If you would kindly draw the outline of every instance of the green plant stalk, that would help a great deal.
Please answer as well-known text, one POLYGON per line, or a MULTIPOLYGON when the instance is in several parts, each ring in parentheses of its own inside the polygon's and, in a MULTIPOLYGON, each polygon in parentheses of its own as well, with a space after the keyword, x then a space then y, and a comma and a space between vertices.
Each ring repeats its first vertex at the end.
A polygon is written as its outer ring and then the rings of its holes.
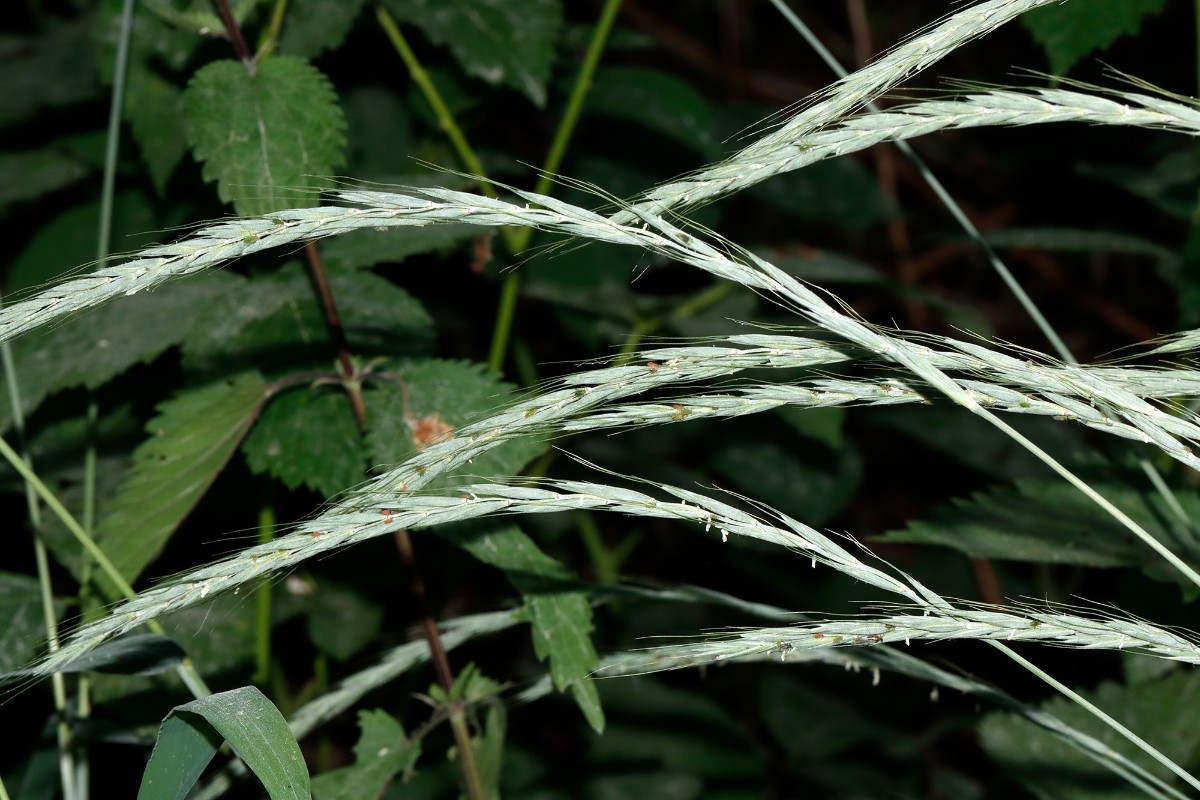
MULTIPOLYGON (((52 653, 59 649, 60 643, 47 552, 42 536, 42 521, 37 498, 31 483, 27 480, 24 486, 28 513, 34 535, 33 540, 44 626, 46 632, 48 649, 52 653)), ((59 746, 58 760, 64 800, 77 800, 75 773, 73 737, 68 720, 65 675, 57 672, 52 678, 52 695, 56 713, 56 734, 59 746)), ((19 386, 10 342, 0 343, 0 352, 16 433, 24 438, 24 416, 21 411, 19 386)), ((21 466, 28 468, 28 454, 16 457, 21 466)))
POLYGON ((615 584, 618 578, 617 565, 605 545, 597 524, 591 514, 586 511, 581 511, 575 516, 583 543, 589 555, 597 583, 602 584, 615 584))
MULTIPOLYGON (((264 685, 270 676, 271 644, 271 609, 272 601, 270 581, 263 581, 256 590, 255 661, 255 670, 251 681, 259 686, 264 685)), ((260 508, 258 518, 258 544, 269 543, 273 538, 276 519, 274 506, 268 502, 260 508)))
MULTIPOLYGON (((606 0, 565 109, 544 162, 534 191, 539 194, 547 194, 553 185, 554 176, 561 164, 572 136, 622 0, 606 0)), ((520 272, 513 270, 506 274, 503 283, 489 353, 488 366, 491 371, 501 374, 508 347, 520 288, 520 272)), ((527 248, 533 232, 532 228, 524 227, 515 230, 506 240, 512 255, 520 255, 527 248)), ((504 228, 506 233, 512 229, 504 228)))
MULTIPOLYGON (((447 136, 459 157, 469 172, 482 179, 479 185, 483 194, 494 199, 500 197, 495 188, 486 178, 486 171, 447 107, 440 94, 403 35, 393 17, 385 7, 381 5, 376 7, 377 19, 408 70, 412 79, 434 111, 439 126, 447 136)), ((502 232, 511 252, 514 235, 510 229, 502 232)))
POLYGON ((689 318, 716 304, 733 292, 737 284, 726 281, 722 281, 682 303, 663 317, 641 319, 635 322, 634 330, 620 350, 616 360, 616 364, 624 364, 628 362, 647 334, 651 333, 667 320, 675 320, 689 318))
POLYGON ((1002 642, 988 641, 991 645, 1070 699, 1091 713, 1163 766, 1179 777, 1195 789, 1200 791, 1200 781, 1177 765, 1104 711, 1018 654, 1002 642))
MULTIPOLYGON (((91 537, 36 474, 12 448, 4 438, 0 436, 0 455, 14 468, 27 484, 42 500, 95 561, 106 575, 128 600, 137 596, 133 589, 91 537)), ((208 696, 211 692, 188 659, 177 668, 184 683, 197 698, 208 696)), ((156 620, 149 620, 146 625, 155 633, 165 636, 166 632, 156 620)), ((0 346, 1 354, 6 348, 0 346)))
POLYGON ((272 54, 279 38, 287 8, 288 0, 276 0, 268 27, 261 38, 257 52, 254 61, 259 62, 272 54))

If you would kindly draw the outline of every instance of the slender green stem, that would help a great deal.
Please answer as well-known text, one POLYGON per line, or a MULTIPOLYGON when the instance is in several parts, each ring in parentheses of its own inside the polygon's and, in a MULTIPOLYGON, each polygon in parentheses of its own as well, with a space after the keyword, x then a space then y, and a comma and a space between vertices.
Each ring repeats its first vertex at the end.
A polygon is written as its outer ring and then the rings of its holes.
MULTIPOLYGON (((459 157, 469 172, 482 178, 486 178, 486 171, 424 68, 388 10, 381 5, 376 8, 377 19, 407 68, 411 76, 435 114, 439 126, 447 136, 459 157)), ((498 198, 498 192, 489 181, 480 181, 480 190, 489 197, 498 198)), ((511 247, 513 236, 510 229, 504 229, 503 234, 511 247)))
POLYGON ((580 511, 576 516, 577 523, 585 548, 589 555, 596 578, 596 582, 603 585, 616 583, 618 576, 616 568, 601 535, 599 528, 591 514, 586 511, 580 511))
POLYGON ((489 352, 488 367, 492 372, 502 373, 516 310, 517 301, 519 297, 520 281, 515 270, 506 275, 502 284, 495 323, 489 352))
POLYGON ((1144 752, 1194 788, 1200 791, 1200 781, 1187 772, 1101 709, 1018 654, 1002 642, 988 640, 990 644, 1061 693, 1091 713, 1144 752))
MULTIPOLYGON (((606 0, 584 57, 582 64, 544 162, 534 192, 540 194, 548 194, 553 185, 554 176, 560 167, 592 83, 596 71, 621 4, 622 0, 606 0)), ((525 251, 533 231, 529 228, 520 228, 515 237, 514 254, 525 251)))
POLYGON ((255 58, 256 62, 260 62, 273 53, 279 39, 287 8, 288 0, 276 0, 268 27, 260 40, 258 49, 255 58))
MULTIPOLYGON (((579 117, 622 0, 606 0, 567 104, 551 144, 534 191, 539 194, 547 194, 553 185, 553 177, 560 166, 579 117)), ((519 272, 514 270, 507 273, 503 281, 489 355, 489 370, 498 373, 502 372, 512 328, 521 280, 519 272)), ((514 235, 505 237, 511 253, 518 256, 527 248, 533 232, 532 228, 525 227, 515 230, 504 228, 506 235, 511 230, 514 235)))
POLYGON ((684 319, 691 317, 714 305, 732 293, 738 284, 727 281, 720 282, 706 290, 690 298, 663 316, 637 320, 634 325, 634 329, 622 347, 615 362, 619 365, 627 363, 632 355, 640 346, 645 336, 651 333, 666 321, 684 319))
MULTIPOLYGON (((271 581, 263 581, 256 590, 256 626, 255 671, 251 681, 261 686, 265 684, 270 675, 271 641, 271 581)), ((270 543, 274 535, 276 519, 274 506, 269 502, 260 507, 258 519, 258 544, 270 543)))

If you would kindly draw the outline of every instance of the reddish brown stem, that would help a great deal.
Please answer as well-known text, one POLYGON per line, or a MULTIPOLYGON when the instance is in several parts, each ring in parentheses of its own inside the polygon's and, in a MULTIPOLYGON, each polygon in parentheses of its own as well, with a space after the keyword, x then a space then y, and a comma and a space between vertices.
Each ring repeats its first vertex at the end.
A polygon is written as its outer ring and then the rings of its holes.
POLYGON ((237 56, 243 63, 250 75, 254 77, 256 70, 256 63, 248 48, 227 0, 214 0, 219 15, 237 56))
POLYGON ((430 648, 432 660, 440 685, 449 694, 453 685, 454 677, 429 604, 426 589, 417 567, 411 540, 407 529, 400 529, 394 535, 396 546, 411 576, 411 591, 416 602, 424 634, 430 648))
POLYGON ((355 378, 346 384, 347 391, 356 420, 360 430, 365 430, 365 405, 360 385, 355 377, 356 372, 340 317, 319 249, 315 241, 308 239, 305 243, 305 250, 309 265, 310 276, 325 318, 343 375, 347 379, 355 378))

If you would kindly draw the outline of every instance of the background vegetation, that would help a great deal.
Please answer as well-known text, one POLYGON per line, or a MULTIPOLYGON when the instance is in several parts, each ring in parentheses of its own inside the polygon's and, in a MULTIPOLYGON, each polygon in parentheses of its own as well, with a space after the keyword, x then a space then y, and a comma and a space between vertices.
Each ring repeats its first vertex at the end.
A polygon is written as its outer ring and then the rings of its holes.
POLYGON ((9 9, 0 47, 0 212, 10 253, 3 274, 0 500, 8 543, 0 577, 0 671, 11 673, 0 791, 19 798, 173 796, 200 776, 201 796, 308 796, 320 797, 1183 797, 1200 786, 1179 774, 1200 766, 1192 635, 1200 562, 1191 351, 1200 322, 1194 101, 1132 85, 1112 69, 1185 96, 1195 93, 1193 9, 1179 0, 990 0, 994 18, 938 3, 784 3, 488 0, 27 2, 9 9), (804 39, 806 29, 850 72, 907 39, 914 60, 892 59, 799 106, 838 78, 804 39), (975 34, 958 40, 933 24, 950 12, 975 34), (938 184, 982 234, 974 241, 937 193, 938 184), (692 183, 665 183, 750 148, 692 183), (996 84, 1072 92, 981 94, 996 84), (1014 70, 1038 70, 1103 85, 1100 90, 1014 70), (871 116, 870 100, 908 115, 871 116), (910 139, 917 163, 889 140, 910 139))

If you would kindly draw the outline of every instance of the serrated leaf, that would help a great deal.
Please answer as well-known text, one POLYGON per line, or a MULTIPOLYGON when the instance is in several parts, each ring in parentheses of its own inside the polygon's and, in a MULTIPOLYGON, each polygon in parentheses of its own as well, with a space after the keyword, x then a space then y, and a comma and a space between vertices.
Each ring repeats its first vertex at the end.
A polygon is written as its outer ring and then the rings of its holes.
POLYGON ((718 160, 722 154, 721 146, 714 133, 710 118, 708 104, 697 90, 682 81, 659 70, 641 67, 610 66, 597 69, 586 102, 587 110, 636 123, 691 148, 708 160, 718 160))
MULTIPOLYGON (((154 291, 121 298, 59 326, 16 340, 13 347, 24 414, 28 415, 48 396, 61 390, 81 386, 96 389, 136 364, 149 362, 183 340, 196 328, 210 324, 212 307, 243 281, 232 274, 213 271, 182 282, 168 283, 154 291)), ((0 401, 0 432, 13 424, 7 390, 0 401)), ((0 388, 6 386, 6 380, 0 375, 0 388)))
MULTIPOLYGON (((1121 800, 1146 797, 1142 792, 1060 738, 1045 731, 1016 714, 1002 712, 989 714, 980 725, 981 742, 991 757, 1038 797, 1047 800, 1068 797, 1080 800, 1121 800)), ((1200 674, 1190 671, 1171 674, 1162 679, 1128 687, 1105 681, 1096 690, 1079 693, 1130 729, 1136 731, 1154 747, 1188 771, 1194 771, 1200 746, 1200 727, 1196 726, 1192 710, 1200 699, 1200 674)), ((1066 698, 1056 697, 1042 704, 1043 709, 1073 728, 1098 739, 1167 782, 1184 789, 1169 771, 1083 708, 1066 698)))
POLYGON ((0 213, 6 212, 9 206, 21 202, 36 199, 73 183, 88 175, 90 170, 85 164, 65 153, 58 147, 52 145, 35 150, 0 153, 0 213))
POLYGON ((531 621, 534 650, 540 661, 549 659, 552 682, 561 693, 570 689, 573 697, 592 727, 599 733, 604 729, 604 718, 598 695, 589 677, 600 663, 589 635, 593 628, 591 607, 586 594, 566 567, 545 553, 517 526, 456 525, 434 529, 484 563, 500 568, 525 599, 531 621))
POLYGON ((349 400, 343 391, 332 387, 313 388, 297 387, 273 399, 266 407, 243 445, 243 451, 252 472, 272 475, 291 489, 304 485, 328 498, 364 481, 366 476, 365 450, 349 400))
MULTIPOLYGON (((270 275, 256 277, 237 293, 231 293, 210 312, 224 324, 195 329, 183 346, 186 362, 191 368, 227 368, 231 361, 257 365, 265 369, 308 367, 313 363, 332 364, 335 354, 330 343, 326 322, 303 266, 292 261, 270 275)), ((432 320, 419 302, 405 290, 376 275, 364 272, 331 273, 329 280, 351 351, 362 357, 425 354, 432 350, 434 334, 432 320)))
POLYGON ((162 723, 154 750, 143 776, 138 796, 139 800, 184 800, 224 740, 259 779, 273 800, 310 800, 310 781, 304 758, 281 713, 259 690, 252 686, 212 695, 174 708, 162 723))
POLYGON ((435 43, 447 45, 464 71, 493 85, 506 85, 523 93, 540 108, 546 103, 546 87, 555 53, 555 45, 562 26, 562 10, 560 0, 523 0, 519 4, 500 0, 386 0, 385 5, 399 18, 418 27, 435 43))
POLYGON ((231 60, 213 62, 196 72, 184 93, 182 105, 196 159, 205 162, 203 178, 217 182, 220 199, 233 203, 239 215, 260 215, 281 209, 315 204, 317 196, 297 190, 325 186, 326 179, 343 160, 345 121, 327 77, 303 60, 281 55, 259 64, 255 76, 250 76, 242 63, 231 60))
MULTIPOLYGON (((258 372, 250 372, 185 390, 159 406, 159 414, 145 427, 150 436, 134 453, 134 469, 113 498, 110 512, 99 521, 95 539, 124 577, 131 583, 159 553, 162 547, 218 475, 252 423, 267 386, 258 372)), ((112 587, 101 573, 97 579, 111 598, 112 587)))
MULTIPOLYGON (((4 623, 0 628, 0 673, 10 673, 26 665, 34 656, 37 648, 45 638, 45 626, 43 618, 39 584, 36 579, 12 572, 0 572, 0 618, 4 623)), ((55 605, 56 615, 62 611, 62 604, 56 601, 55 605)))
POLYGON ((350 586, 326 580, 318 580, 315 599, 307 618, 307 629, 313 644, 323 652, 339 661, 345 661, 355 655, 377 635, 382 627, 383 611, 381 606, 350 586))
POLYGON ((409 739, 400 721, 380 710, 359 712, 360 738, 353 748, 357 760, 353 765, 319 775, 311 781, 314 800, 354 800, 379 797, 398 774, 406 774, 413 769, 420 754, 420 740, 409 739))
POLYGON ((291 0, 288 5, 279 46, 280 53, 307 59, 314 58, 325 51, 338 48, 344 41, 360 12, 365 0, 339 0, 333 3, 326 0, 291 0))
MULTIPOLYGON (((405 406, 405 393, 397 381, 377 382, 370 385, 365 393, 368 426, 367 443, 371 461, 376 464, 397 464, 417 452, 412 425, 430 433, 444 424, 457 429, 500 409, 512 399, 515 386, 501 381, 481 364, 430 359, 399 362, 392 368, 396 378, 407 386, 407 410, 405 406)), ((492 449, 460 468, 455 475, 492 476, 513 475, 546 449, 545 441, 534 437, 522 437, 492 449)), ((462 477, 444 476, 430 485, 436 487, 462 482, 462 477)), ((426 446, 434 442, 430 438, 423 441, 426 446)))
MULTIPOLYGON (((875 541, 944 545, 972 557, 1077 565, 1100 568, 1136 566, 1158 580, 1179 577, 1162 562, 1161 558, 1132 537, 1128 530, 1073 487, 1062 482, 1047 480, 1018 480, 1013 487, 999 486, 935 508, 929 520, 910 523, 906 529, 886 533, 875 541)), ((1187 559, 1188 533, 1166 523, 1174 519, 1159 495, 1148 487, 1140 491, 1132 477, 1128 482, 1116 480, 1112 474, 1093 477, 1087 482, 1161 542, 1187 559)), ((1176 488, 1173 492, 1188 514, 1200 513, 1200 496, 1194 491, 1176 488)))
POLYGON ((1136 35, 1145 17, 1160 13, 1165 5, 1165 0, 1074 0, 1070 3, 1044 6, 1024 14, 1020 20, 1044 50, 1050 63, 1050 72, 1063 75, 1082 59, 1094 52, 1108 47, 1121 37, 1136 35))

